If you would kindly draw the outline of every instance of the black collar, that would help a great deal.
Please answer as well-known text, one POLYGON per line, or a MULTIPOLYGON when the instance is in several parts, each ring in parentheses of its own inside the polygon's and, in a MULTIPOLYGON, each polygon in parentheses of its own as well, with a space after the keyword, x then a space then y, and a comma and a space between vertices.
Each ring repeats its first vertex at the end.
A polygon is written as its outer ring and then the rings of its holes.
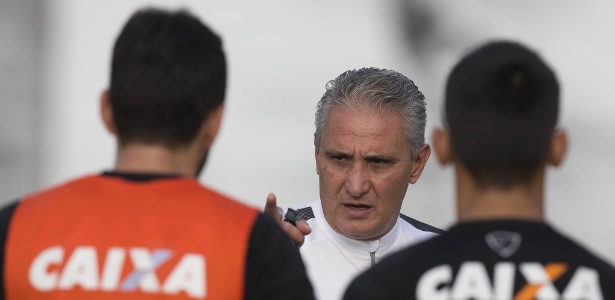
POLYGON ((168 179, 181 178, 181 175, 173 174, 166 174, 144 173, 135 173, 123 172, 109 171, 105 171, 100 175, 110 177, 119 177, 131 181, 145 182, 154 180, 163 179, 168 179))

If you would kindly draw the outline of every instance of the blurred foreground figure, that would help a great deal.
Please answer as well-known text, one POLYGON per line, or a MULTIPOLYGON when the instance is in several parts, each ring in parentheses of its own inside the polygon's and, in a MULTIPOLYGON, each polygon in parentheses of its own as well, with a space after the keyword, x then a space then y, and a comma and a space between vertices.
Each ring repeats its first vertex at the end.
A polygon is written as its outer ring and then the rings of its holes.
POLYGON ((458 223, 445 234, 392 255, 354 280, 346 294, 344 299, 584 299, 588 300, 615 299, 615 269, 545 223, 543 193, 546 165, 558 166, 563 159, 567 145, 566 133, 555 128, 559 103, 559 86, 553 71, 532 51, 519 44, 508 42, 494 42, 479 48, 464 57, 453 69, 448 79, 445 103, 446 129, 435 129, 433 137, 433 145, 440 164, 454 164, 456 173, 458 223))
MULTIPOLYGON (((327 88, 318 105, 316 114, 315 149, 316 171, 319 176, 320 199, 306 204, 295 211, 297 215, 285 214, 290 221, 305 220, 296 223, 297 227, 283 221, 282 226, 295 242, 301 245, 300 250, 318 299, 340 299, 351 280, 358 274, 394 252, 442 232, 443 231, 399 213, 409 185, 417 182, 431 153, 430 146, 425 143, 426 105, 423 95, 409 78, 395 71, 373 68, 365 68, 345 72, 327 84, 327 88)), ((282 221, 282 216, 278 212, 274 196, 270 194, 265 211, 282 221)))
POLYGON ((103 93, 101 101, 102 118, 108 130, 116 136, 118 145, 116 163, 113 171, 83 177, 25 197, 0 212, 2 251, 3 297, 7 299, 289 299, 312 299, 313 294, 298 252, 274 220, 200 184, 196 180, 218 131, 222 116, 226 82, 226 64, 220 38, 189 13, 146 9, 133 15, 123 29, 114 46, 110 88, 103 93))

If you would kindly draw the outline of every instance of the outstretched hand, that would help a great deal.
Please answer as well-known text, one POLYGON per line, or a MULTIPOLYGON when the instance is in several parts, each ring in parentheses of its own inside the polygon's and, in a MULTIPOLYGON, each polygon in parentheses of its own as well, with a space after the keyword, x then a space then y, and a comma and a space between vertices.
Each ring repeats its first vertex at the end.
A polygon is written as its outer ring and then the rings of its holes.
POLYGON ((271 193, 267 196, 266 204, 264 209, 264 213, 270 216, 279 223, 283 230, 297 246, 301 246, 303 244, 305 235, 308 235, 311 231, 311 229, 306 221, 301 220, 296 222, 296 226, 293 226, 291 223, 283 221, 283 212, 282 208, 277 206, 277 200, 275 194, 271 193))

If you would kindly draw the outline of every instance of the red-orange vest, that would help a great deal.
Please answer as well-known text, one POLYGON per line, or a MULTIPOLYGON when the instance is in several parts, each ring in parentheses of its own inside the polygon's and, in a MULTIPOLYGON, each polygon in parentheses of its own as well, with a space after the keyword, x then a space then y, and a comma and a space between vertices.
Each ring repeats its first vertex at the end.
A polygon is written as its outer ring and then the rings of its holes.
POLYGON ((115 177, 89 176, 25 198, 18 206, 10 223, 5 252, 5 289, 8 300, 43 299, 243 299, 245 264, 249 237, 258 212, 198 184, 195 180, 186 178, 160 179, 144 182, 134 182, 115 177))

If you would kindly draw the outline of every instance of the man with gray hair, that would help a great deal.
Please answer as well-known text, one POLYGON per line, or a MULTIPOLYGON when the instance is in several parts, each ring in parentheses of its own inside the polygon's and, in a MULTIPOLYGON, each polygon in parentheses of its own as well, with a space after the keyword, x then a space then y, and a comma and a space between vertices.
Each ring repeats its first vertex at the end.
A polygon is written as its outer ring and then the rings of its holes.
POLYGON ((426 110, 424 96, 410 79, 395 71, 373 68, 365 68, 345 72, 327 84, 325 93, 318 104, 316 113, 315 154, 321 199, 306 204, 300 209, 289 209, 284 223, 273 194, 268 197, 265 211, 279 220, 285 230, 300 247, 301 254, 319 299, 340 299, 345 288, 355 276, 393 252, 442 232, 436 228, 400 214, 401 206, 409 184, 417 182, 431 153, 430 147, 425 141, 426 110))

